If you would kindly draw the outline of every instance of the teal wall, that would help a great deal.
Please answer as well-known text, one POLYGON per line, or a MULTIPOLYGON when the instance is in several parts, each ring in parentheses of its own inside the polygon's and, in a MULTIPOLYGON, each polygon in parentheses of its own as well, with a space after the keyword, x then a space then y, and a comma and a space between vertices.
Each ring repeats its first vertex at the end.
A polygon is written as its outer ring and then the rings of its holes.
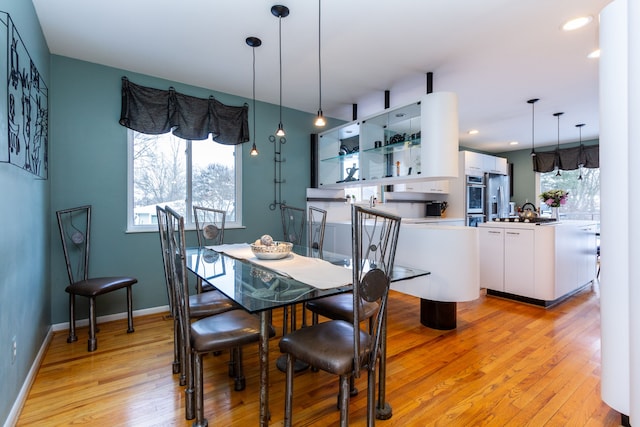
MULTIPOLYGON (((0 243, 0 379, 0 423, 8 418, 14 402, 48 331, 51 320, 48 249, 50 240, 49 218, 50 214, 49 199, 50 181, 38 179, 33 175, 11 164, 0 162, 0 223, 2 227, 0 243), (12 361, 12 337, 16 337, 17 349, 17 359, 12 361)), ((49 54, 31 2, 22 0, 2 0, 1 10, 9 13, 30 55, 46 84, 50 89, 49 54)), ((3 98, 0 102, 0 146, 7 150, 7 101, 3 98)), ((0 66, 2 84, 6 85, 6 69, 0 66)), ((6 47, 2 45, 0 55, 6 56, 6 47)), ((2 24, 2 32, 7 30, 2 24)))
MULTIPOLYGON (((136 84, 162 89, 172 86, 180 93, 205 98, 212 94, 221 102, 230 105, 241 105, 252 100, 54 55, 51 60, 53 95, 51 105, 51 211, 49 227, 55 228, 54 210, 85 204, 93 205, 91 275, 123 274, 137 277, 139 282, 134 288, 134 310, 167 305, 167 299, 157 233, 126 233, 127 183, 127 129, 119 124, 121 100, 121 77, 126 76, 136 84)), ((226 242, 250 242, 264 233, 281 236, 280 212, 268 208, 274 197, 274 162, 273 145, 268 139, 278 124, 278 106, 257 102, 256 131, 259 156, 250 157, 251 142, 243 144, 243 191, 242 196, 244 228, 228 230, 225 234, 226 242)), ((283 115, 287 142, 282 146, 283 158, 282 173, 286 183, 282 185, 283 198, 288 204, 305 206, 305 190, 309 185, 310 133, 315 131, 312 115, 284 108, 283 115)), ((67 321, 67 296, 64 291, 67 281, 60 243, 54 238, 51 247, 51 311, 51 320, 54 324, 67 321)), ((124 312, 124 294, 116 293, 102 296, 98 301, 97 315, 124 312)), ((77 312, 80 318, 88 317, 88 307, 83 303, 77 312)), ((194 245, 197 238, 193 232, 188 237, 194 245)))
MULTIPOLYGON (((93 204, 91 275, 127 274, 137 277, 140 281, 134 288, 134 310, 165 306, 167 302, 157 232, 126 233, 127 172, 127 130, 118 123, 120 112, 121 76, 127 76, 133 83, 163 89, 172 86, 181 93, 199 97, 213 95, 221 102, 231 105, 251 104, 251 100, 208 89, 195 87, 63 57, 50 55, 31 2, 20 0, 9 0, 1 6, 10 13, 30 53, 49 88, 49 180, 40 180, 10 164, 0 162, 0 219, 4 225, 0 245, 0 393, 0 422, 8 421, 14 403, 51 325, 68 322, 68 296, 64 291, 67 280, 55 216, 55 210, 86 204, 93 204), (12 363, 11 339, 17 337, 18 358, 12 363)), ((278 105, 257 102, 256 143, 261 154, 257 157, 248 156, 251 142, 243 144, 243 191, 242 195, 244 228, 225 232, 227 242, 251 241, 265 233, 281 235, 280 213, 267 208, 273 200, 274 146, 268 139, 278 125, 278 105)), ((315 131, 311 114, 283 108, 283 122, 288 136, 283 148, 283 200, 292 205, 305 206, 305 190, 310 183, 310 134, 315 131)), ((98 316, 125 312, 124 292, 99 297, 97 311, 98 316)), ((0 102, 0 138, 6 138, 6 102, 0 102)), ((85 299, 78 299, 78 319, 86 318, 89 310, 85 299)), ((76 345, 86 349, 86 341, 82 337, 76 345)), ((195 244, 195 234, 189 231, 188 239, 195 244)), ((339 125, 339 121, 329 120, 328 127, 339 125)))
MULTIPOLYGON (((536 189, 536 181, 530 154, 532 149, 522 149, 524 150, 511 151, 499 153, 489 153, 497 156, 507 158, 508 163, 513 163, 513 196, 510 201, 515 202, 517 206, 522 206, 527 200, 539 206, 538 195, 538 189, 536 189)), ((559 148, 567 148, 579 146, 578 142, 561 144, 559 148)), ((584 145, 597 145, 599 140, 582 141, 584 145)), ((555 147, 543 147, 537 150, 542 152, 555 150, 555 147)))

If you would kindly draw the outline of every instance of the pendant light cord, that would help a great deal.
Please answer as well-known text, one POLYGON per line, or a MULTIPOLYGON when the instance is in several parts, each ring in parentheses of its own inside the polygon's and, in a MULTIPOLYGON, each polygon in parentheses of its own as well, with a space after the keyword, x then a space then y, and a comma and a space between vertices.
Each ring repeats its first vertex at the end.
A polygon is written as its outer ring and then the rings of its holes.
POLYGON ((532 123, 531 127, 532 131, 532 141, 531 152, 530 154, 532 157, 536 155, 535 150, 535 103, 540 100, 537 98, 533 98, 535 99, 530 99, 526 102, 532 105, 532 123))
POLYGON ((318 77, 319 85, 319 112, 323 111, 322 110, 322 84, 321 61, 321 0, 318 0, 318 61, 319 79, 318 77))
POLYGON ((280 115, 279 122, 282 126, 282 46, 281 25, 281 21, 282 17, 281 16, 278 18, 279 24, 279 87, 279 100, 280 98, 279 107, 279 117, 280 115))
POLYGON ((253 136, 254 140, 253 147, 255 147, 256 133, 256 64, 255 47, 252 48, 253 56, 253 87, 252 91, 253 95, 253 136))

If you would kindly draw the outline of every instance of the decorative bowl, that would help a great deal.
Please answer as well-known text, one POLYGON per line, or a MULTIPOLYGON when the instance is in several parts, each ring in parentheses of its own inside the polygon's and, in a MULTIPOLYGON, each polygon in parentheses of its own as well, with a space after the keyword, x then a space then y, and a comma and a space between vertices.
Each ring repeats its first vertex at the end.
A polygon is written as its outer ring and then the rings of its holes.
POLYGON ((257 245, 253 242, 250 246, 253 253, 258 259, 271 260, 280 259, 284 258, 290 254, 293 246, 293 244, 289 242, 282 242, 276 241, 272 243, 274 244, 268 246, 264 245, 257 245))

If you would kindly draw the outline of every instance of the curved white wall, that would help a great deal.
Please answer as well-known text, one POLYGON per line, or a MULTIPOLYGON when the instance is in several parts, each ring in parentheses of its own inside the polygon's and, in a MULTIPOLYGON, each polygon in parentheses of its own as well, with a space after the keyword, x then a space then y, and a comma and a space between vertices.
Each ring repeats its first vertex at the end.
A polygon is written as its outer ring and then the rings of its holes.
POLYGON ((634 347, 639 329, 634 329, 631 316, 638 318, 638 290, 630 290, 631 277, 637 277, 640 267, 632 263, 632 253, 638 250, 629 245, 637 240, 637 221, 630 221, 630 213, 639 210, 637 198, 638 160, 637 148, 630 144, 630 105, 637 102, 637 92, 630 97, 630 78, 638 78, 630 70, 630 58, 638 56, 637 49, 630 48, 630 31, 638 31, 631 26, 627 0, 616 0, 603 9, 600 18, 600 122, 601 218, 601 277, 602 381, 602 398, 612 408, 631 417, 631 425, 640 410, 637 397, 640 387, 637 377, 637 368, 632 366, 632 361, 638 361, 638 354, 634 347))

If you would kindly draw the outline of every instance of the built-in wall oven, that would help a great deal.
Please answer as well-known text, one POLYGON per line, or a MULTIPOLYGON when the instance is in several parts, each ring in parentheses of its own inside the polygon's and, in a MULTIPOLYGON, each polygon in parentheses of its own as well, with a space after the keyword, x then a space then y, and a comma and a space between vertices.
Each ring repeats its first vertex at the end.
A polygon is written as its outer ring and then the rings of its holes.
POLYGON ((477 227, 478 225, 479 224, 485 222, 485 215, 483 214, 468 214, 467 217, 467 226, 473 227, 477 227))
POLYGON ((466 214, 480 214, 484 213, 484 199, 485 187, 484 176, 466 176, 466 214))

